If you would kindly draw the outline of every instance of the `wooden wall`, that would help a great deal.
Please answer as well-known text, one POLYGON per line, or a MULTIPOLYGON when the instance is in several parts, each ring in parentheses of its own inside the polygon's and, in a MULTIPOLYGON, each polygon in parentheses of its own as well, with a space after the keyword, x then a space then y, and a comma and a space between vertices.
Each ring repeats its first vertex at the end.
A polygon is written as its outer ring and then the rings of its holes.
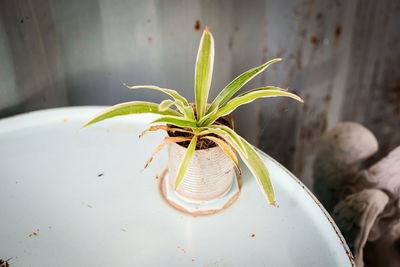
POLYGON ((161 101, 164 97, 157 93, 142 91, 132 92, 121 86, 120 79, 134 85, 151 83, 178 90, 193 101, 193 82, 195 58, 201 31, 207 23, 210 27, 216 42, 215 70, 210 97, 214 97, 231 79, 248 69, 276 57, 284 58, 283 62, 275 64, 246 87, 248 89, 263 85, 279 85, 301 95, 307 102, 303 105, 287 99, 263 99, 235 111, 237 129, 240 133, 291 170, 308 185, 312 184, 311 167, 316 146, 321 134, 339 121, 348 120, 358 121, 371 129, 378 138, 381 148, 377 158, 384 155, 400 143, 400 2, 395 0, 274 1, 270 0, 236 1, 194 1, 178 0, 160 1, 54 0, 0 0, 0 118, 23 112, 59 106, 111 104, 135 99, 161 101))

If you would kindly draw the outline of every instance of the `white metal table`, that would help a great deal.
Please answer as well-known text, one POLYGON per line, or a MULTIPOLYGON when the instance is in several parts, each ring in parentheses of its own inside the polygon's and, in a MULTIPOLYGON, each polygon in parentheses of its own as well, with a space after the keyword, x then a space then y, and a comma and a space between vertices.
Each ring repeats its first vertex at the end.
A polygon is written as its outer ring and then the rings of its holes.
POLYGON ((345 242, 331 218, 307 188, 287 170, 265 154, 262 155, 271 173, 279 208, 268 205, 255 181, 247 169, 243 165, 242 190, 239 198, 229 209, 211 216, 193 216, 179 212, 167 204, 159 193, 159 177, 167 165, 166 151, 162 151, 147 169, 143 170, 144 164, 163 137, 163 133, 151 133, 139 140, 138 134, 148 127, 148 122, 155 117, 151 115, 135 115, 119 117, 98 124, 79 131, 80 126, 105 107, 73 107, 34 112, 0 120, 0 259, 13 258, 9 261, 11 266, 340 266, 354 266, 354 262, 345 242))

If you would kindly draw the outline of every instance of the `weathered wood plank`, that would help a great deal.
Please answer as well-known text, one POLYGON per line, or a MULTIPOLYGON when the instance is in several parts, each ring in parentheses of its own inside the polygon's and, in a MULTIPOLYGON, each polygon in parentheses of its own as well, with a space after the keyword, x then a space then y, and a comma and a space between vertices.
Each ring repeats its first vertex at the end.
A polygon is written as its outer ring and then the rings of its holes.
MULTIPOLYGON (((20 112, 45 108, 67 105, 66 93, 66 89, 64 85, 64 76, 58 48, 54 22, 52 16, 50 5, 48 0, 42 0, 38 1, 0 1, 0 12, 6 35, 5 37, 12 61, 7 62, 12 65, 5 68, 12 69, 15 77, 15 90, 18 97, 18 104, 13 112, 20 112)), ((12 103, 8 108, 13 107, 12 103)))

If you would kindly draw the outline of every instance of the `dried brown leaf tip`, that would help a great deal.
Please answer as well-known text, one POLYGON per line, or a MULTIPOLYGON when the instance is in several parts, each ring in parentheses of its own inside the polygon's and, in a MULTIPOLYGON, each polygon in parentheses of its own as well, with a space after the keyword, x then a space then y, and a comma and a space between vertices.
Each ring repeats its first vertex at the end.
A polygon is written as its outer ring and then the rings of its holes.
POLYGON ((177 131, 180 132, 186 133, 193 134, 193 131, 189 131, 184 129, 172 127, 170 127, 163 125, 155 125, 150 127, 144 131, 139 135, 139 138, 143 137, 144 135, 151 131, 155 131, 162 130, 173 132, 173 133, 177 131))
POLYGON ((165 137, 163 143, 160 144, 153 153, 149 160, 146 163, 144 168, 148 168, 147 167, 152 161, 155 156, 166 144, 171 143, 177 143, 191 140, 191 138, 183 137, 165 137))

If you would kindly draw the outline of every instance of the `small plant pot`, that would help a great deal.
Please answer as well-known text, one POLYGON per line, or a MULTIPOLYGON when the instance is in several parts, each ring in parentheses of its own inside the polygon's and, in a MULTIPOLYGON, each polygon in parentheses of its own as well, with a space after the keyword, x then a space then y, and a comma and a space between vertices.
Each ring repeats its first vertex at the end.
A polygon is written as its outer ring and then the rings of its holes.
MULTIPOLYGON (((187 151, 187 146, 171 142, 168 146, 168 173, 163 180, 161 186, 161 191, 166 199, 171 205, 180 210, 191 214, 200 215, 206 215, 213 214, 227 208, 235 202, 239 195, 239 191, 238 174, 235 169, 234 164, 224 151, 216 144, 208 148, 201 149, 197 148, 194 153, 190 163, 178 188, 175 190, 175 184, 178 171, 181 163, 187 151)), ((219 122, 233 129, 233 122, 231 116, 227 116, 220 119, 219 122)))
MULTIPOLYGON (((234 165, 232 161, 219 146, 215 146, 207 149, 200 149, 195 151, 191 161, 182 181, 176 191, 178 195, 188 201, 203 202, 216 199, 228 192, 232 185, 234 176, 234 165)), ((187 148, 184 147, 175 143, 171 143, 168 147, 168 170, 170 186, 174 189, 177 175, 180 165, 186 152, 187 148)))

